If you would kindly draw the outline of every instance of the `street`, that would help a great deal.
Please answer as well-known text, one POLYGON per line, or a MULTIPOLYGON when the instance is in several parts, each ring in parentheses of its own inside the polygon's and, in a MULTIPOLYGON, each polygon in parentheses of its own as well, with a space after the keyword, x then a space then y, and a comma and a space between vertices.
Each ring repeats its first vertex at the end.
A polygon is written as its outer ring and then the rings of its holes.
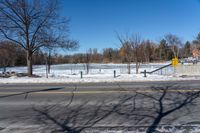
MULTIPOLYGON (((168 86, 170 88, 166 91, 170 94, 166 99, 170 102, 169 97, 176 98, 176 93, 198 92, 200 88, 200 81, 169 81, 163 82, 144 82, 122 83, 100 83, 78 84, 11 84, 0 84, 0 132, 4 133, 5 132, 54 132, 71 131, 82 132, 85 128, 96 127, 121 127, 144 126, 148 126, 153 120, 137 121, 132 109, 133 107, 133 98, 135 90, 140 94, 147 94, 158 95, 161 93, 159 87, 164 88, 168 86)), ((179 110, 163 119, 162 124, 171 124, 175 125, 192 123, 193 124, 200 124, 200 114, 198 110, 200 109, 199 99, 198 98, 193 106, 186 106, 192 110, 186 112, 187 108, 179 110)), ((147 107, 151 107, 151 101, 147 98, 140 98, 142 97, 136 99, 136 104, 140 103, 147 107)), ((166 110, 169 107, 165 107, 166 110)))

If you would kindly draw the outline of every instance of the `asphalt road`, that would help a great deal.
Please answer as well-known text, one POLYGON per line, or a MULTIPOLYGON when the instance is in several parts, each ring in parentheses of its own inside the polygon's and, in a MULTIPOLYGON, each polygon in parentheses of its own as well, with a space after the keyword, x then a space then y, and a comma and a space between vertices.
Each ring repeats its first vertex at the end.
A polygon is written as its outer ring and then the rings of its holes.
MULTIPOLYGON (((199 91, 200 89, 200 81, 173 81, 165 82, 143 82, 121 83, 100 83, 78 84, 12 84, 0 84, 0 132, 21 132, 19 133, 28 132, 48 132, 61 129, 80 129, 80 127, 123 127, 128 127, 136 125, 133 116, 129 114, 123 115, 127 112, 130 112, 130 106, 133 102, 131 97, 135 91, 142 93, 151 93, 155 95, 160 94, 159 87, 170 87, 169 92, 171 97, 176 97, 176 92, 181 92, 183 93, 199 91), (118 113, 115 108, 119 108, 124 113, 118 113)), ((200 100, 196 100, 196 103, 190 107, 190 114, 183 109, 179 112, 172 115, 163 120, 162 124, 180 124, 191 123, 200 124, 200 115, 199 111, 200 107, 200 100)), ((142 103, 146 106, 150 106, 150 101, 146 101, 142 103)), ((141 104, 142 98, 136 101, 136 102, 141 104)), ((141 126, 148 125, 151 123, 147 122, 141 126)))

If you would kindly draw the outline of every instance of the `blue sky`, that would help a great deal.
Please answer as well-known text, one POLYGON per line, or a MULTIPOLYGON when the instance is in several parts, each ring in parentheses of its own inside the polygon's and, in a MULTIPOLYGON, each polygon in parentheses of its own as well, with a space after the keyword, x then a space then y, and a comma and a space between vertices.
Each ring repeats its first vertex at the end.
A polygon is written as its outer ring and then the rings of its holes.
POLYGON ((118 43, 119 43, 116 37, 116 33, 122 34, 131 33, 135 33, 140 34, 143 39, 149 39, 158 42, 165 34, 170 33, 175 34, 180 37, 184 41, 189 40, 189 41, 193 40, 198 32, 200 32, 200 0, 63 0, 61 12, 62 16, 70 17, 71 21, 69 26, 70 28, 70 36, 75 39, 79 40, 80 44, 80 48, 78 52, 84 52, 90 48, 98 48, 100 52, 102 49, 108 47, 117 48, 119 47, 118 43))

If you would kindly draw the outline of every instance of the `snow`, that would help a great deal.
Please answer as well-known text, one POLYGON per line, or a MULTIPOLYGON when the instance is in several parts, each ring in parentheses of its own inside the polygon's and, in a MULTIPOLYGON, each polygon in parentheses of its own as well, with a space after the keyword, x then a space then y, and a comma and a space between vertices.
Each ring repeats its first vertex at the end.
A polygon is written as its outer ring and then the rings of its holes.
MULTIPOLYGON (((28 133, 26 132, 32 133, 39 132, 43 132, 47 133, 48 132, 52 132, 52 128, 48 127, 44 127, 47 125, 31 125, 29 126, 25 125, 21 125, 18 124, 10 126, 10 125, 5 128, 1 130, 1 133, 9 133, 15 131, 15 133, 28 133)), ((145 131, 147 127, 141 126, 142 127, 137 126, 137 127, 127 127, 119 128, 105 128, 107 127, 101 128, 87 128, 82 131, 84 133, 146 133, 146 131, 145 131)), ((195 125, 193 126, 187 125, 189 126, 162 126, 157 128, 157 131, 161 133, 198 133, 200 132, 200 128, 199 125, 195 125)), ((54 130, 56 129, 54 128, 53 128, 54 130)))
MULTIPOLYGON (((196 77, 190 77, 186 78, 178 77, 173 73, 173 69, 172 67, 168 67, 160 71, 153 74, 147 74, 147 76, 145 79, 144 74, 136 74, 135 71, 135 64, 131 64, 131 74, 127 74, 127 65, 125 64, 90 64, 90 70, 88 75, 86 72, 86 65, 84 64, 62 64, 60 65, 52 65, 51 68, 51 72, 52 73, 48 74, 48 78, 46 78, 46 66, 42 65, 38 65, 33 67, 33 73, 40 76, 41 77, 19 77, 13 76, 9 78, 0 78, 0 83, 79 83, 100 82, 132 82, 149 81, 153 81, 180 80, 199 79, 196 77), (116 78, 114 78, 114 69, 116 72, 116 78), (81 70, 83 73, 83 78, 81 78, 81 74, 80 76, 81 70)), ((169 62, 164 62, 166 63, 155 63, 145 64, 141 65, 140 72, 144 71, 145 70, 148 72, 156 69, 167 64, 169 64, 169 62)), ((25 67, 11 67, 6 69, 8 70, 7 71, 11 72, 13 71, 17 73, 26 73, 27 68, 25 67)))

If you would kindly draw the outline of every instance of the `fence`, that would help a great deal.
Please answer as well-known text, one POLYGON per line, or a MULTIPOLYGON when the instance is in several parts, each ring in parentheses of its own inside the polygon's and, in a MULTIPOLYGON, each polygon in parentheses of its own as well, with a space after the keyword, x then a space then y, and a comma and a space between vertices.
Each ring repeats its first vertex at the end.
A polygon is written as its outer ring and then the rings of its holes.
MULTIPOLYGON (((191 63, 187 63, 189 64, 177 64, 179 65, 175 67, 175 68, 170 65, 171 64, 164 66, 163 66, 159 68, 152 71, 148 71, 145 73, 160 75, 169 75, 184 76, 200 76, 200 63, 195 64, 191 63)), ((142 73, 144 73, 143 71, 142 73)))
POLYGON ((185 64, 180 64, 175 68, 175 72, 177 76, 187 75, 188 76, 200 76, 200 63, 196 63, 198 64, 187 64, 183 65, 185 64))
MULTIPOLYGON (((126 74, 128 73, 127 64, 89 64, 89 74, 113 74, 114 71, 116 71, 116 74, 119 75, 126 74)), ((51 68, 51 72, 52 74, 69 75, 77 75, 81 72, 84 74, 88 73, 87 72, 87 68, 86 64, 64 64, 62 65, 52 65, 51 68)), ((141 64, 140 69, 139 67, 139 72, 141 72, 145 70, 148 72, 152 71, 164 66, 164 64, 160 63, 162 64, 141 64)), ((7 68, 7 71, 11 72, 13 71, 17 73, 23 73, 27 72, 27 68, 25 67, 11 67, 7 68)), ((42 73, 46 72, 46 68, 44 65, 38 66, 33 66, 33 69, 34 73, 39 74, 44 74, 42 73)), ((172 70, 173 69, 169 67, 164 69, 163 69, 153 73, 153 74, 166 75, 170 75, 172 70)), ((135 74, 136 73, 136 69, 135 64, 131 64, 131 74, 135 74)), ((1 70, 0 73, 2 72, 1 70)))
MULTIPOLYGON (((126 74, 128 73, 127 64, 89 64, 89 74, 94 74, 107 73, 107 74, 111 73, 115 70, 117 74, 126 74)), ((68 74, 78 74, 82 71, 85 75, 87 71, 87 67, 86 64, 66 64, 64 65, 58 65, 52 66, 52 70, 66 70, 64 71, 68 74)), ((163 64, 141 64, 139 71, 141 72, 142 71, 147 70, 152 71, 163 66, 163 64)), ((166 75, 171 71, 171 67, 170 69, 164 69, 160 71, 159 71, 155 74, 161 74, 166 75)), ((131 64, 131 74, 132 74, 136 73, 136 69, 135 64, 131 64)))

